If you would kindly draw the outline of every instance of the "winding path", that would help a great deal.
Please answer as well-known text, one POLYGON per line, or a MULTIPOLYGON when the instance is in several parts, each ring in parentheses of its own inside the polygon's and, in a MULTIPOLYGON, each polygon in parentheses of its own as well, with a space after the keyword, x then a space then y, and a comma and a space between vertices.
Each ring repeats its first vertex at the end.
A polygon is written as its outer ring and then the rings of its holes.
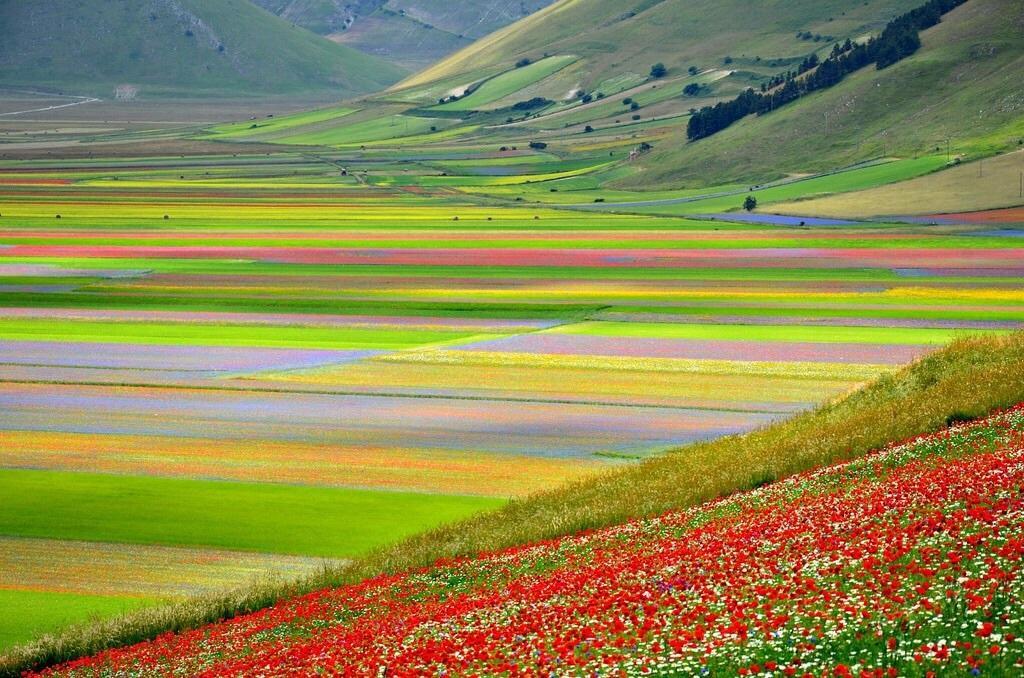
POLYGON ((68 103, 24 110, 0 113, 0 117, 10 116, 54 110, 101 101, 99 98, 91 97, 67 95, 51 94, 40 92, 29 91, 25 92, 17 92, 20 94, 28 94, 41 96, 67 98, 76 100, 68 103))

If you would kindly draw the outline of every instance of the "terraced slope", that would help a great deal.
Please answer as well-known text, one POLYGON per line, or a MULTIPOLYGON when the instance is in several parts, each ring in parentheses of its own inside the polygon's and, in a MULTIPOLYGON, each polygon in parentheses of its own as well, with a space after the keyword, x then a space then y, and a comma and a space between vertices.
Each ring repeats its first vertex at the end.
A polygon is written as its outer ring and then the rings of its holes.
POLYGON ((277 95, 325 91, 337 96, 350 96, 377 90, 399 79, 401 69, 293 26, 243 0, 138 0, 129 3, 86 0, 79 2, 35 3, 1 0, 0 23, 4 28, 4 40, 0 42, 0 81, 7 85, 55 88, 110 97, 118 85, 132 85, 142 97, 170 94, 180 97, 215 96, 223 98, 250 94, 277 95))

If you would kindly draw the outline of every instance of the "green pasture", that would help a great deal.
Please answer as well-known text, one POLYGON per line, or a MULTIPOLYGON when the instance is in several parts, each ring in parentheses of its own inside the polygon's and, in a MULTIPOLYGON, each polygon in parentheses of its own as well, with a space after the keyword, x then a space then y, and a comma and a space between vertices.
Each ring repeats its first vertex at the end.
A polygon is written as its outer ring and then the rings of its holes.
POLYGON ((272 118, 262 118, 255 120, 219 125, 211 128, 206 136, 221 139, 235 139, 266 135, 281 132, 308 125, 333 121, 354 113, 356 109, 345 107, 334 107, 314 110, 272 118))
MULTIPOLYGON (((829 174, 721 197, 711 197, 672 204, 629 207, 630 211, 648 214, 694 214, 739 211, 746 196, 753 195, 760 205, 813 198, 831 194, 862 190, 923 175, 943 168, 947 162, 945 156, 932 155, 916 158, 884 161, 844 170, 829 174)), ((712 188, 705 190, 712 195, 718 191, 712 188)))
POLYGON ((584 322, 552 328, 544 333, 613 337, 716 341, 804 342, 927 345, 943 345, 964 334, 996 334, 1000 332, 991 330, 975 330, 971 331, 930 328, 854 327, 786 325, 686 324, 627 322, 584 322))
POLYGON ((545 58, 523 67, 513 69, 486 80, 469 95, 455 101, 436 106, 435 110, 454 111, 468 111, 484 109, 486 105, 510 95, 548 77, 577 60, 576 56, 564 55, 545 58))
POLYGON ((32 590, 0 589, 0 646, 0 654, 7 647, 32 640, 45 634, 58 631, 70 625, 112 616, 162 602, 157 599, 117 596, 92 595, 32 590))
POLYGON ((595 166, 587 163, 576 168, 535 174, 515 174, 488 176, 481 175, 469 176, 439 176, 435 175, 421 176, 391 176, 375 179, 372 183, 387 186, 393 185, 432 186, 446 186, 454 188, 466 186, 494 186, 538 183, 581 175, 600 170, 602 166, 595 166))
POLYGON ((205 546, 248 551, 340 558, 353 557, 416 533, 504 504, 504 499, 260 483, 229 482, 10 469, 0 471, 0 534, 11 536, 179 546, 205 546))
MULTIPOLYGON (((109 322, 47 319, 9 319, 0 319, 0 338, 10 340, 100 342, 136 344, 337 349, 402 349, 431 344, 450 344, 463 341, 495 338, 491 335, 472 335, 457 330, 345 327, 313 327, 177 323, 109 322)), ((271 308, 264 300, 264 310, 271 308)))
POLYGON ((681 112, 691 104, 689 100, 684 101, 682 90, 689 83, 710 84, 721 79, 721 74, 716 71, 689 77, 657 81, 645 84, 642 79, 638 82, 634 82, 630 92, 607 91, 600 84, 592 91, 620 95, 599 100, 564 111, 542 116, 538 119, 529 121, 529 126, 547 130, 556 130, 575 125, 618 117, 627 122, 636 111, 632 111, 630 105, 622 103, 624 99, 628 98, 637 103, 641 108, 673 99, 679 99, 681 112))
POLYGON ((344 146, 423 135, 442 130, 446 130, 459 124, 459 121, 449 118, 429 118, 407 115, 391 115, 333 127, 283 136, 277 140, 281 143, 297 145, 344 146))

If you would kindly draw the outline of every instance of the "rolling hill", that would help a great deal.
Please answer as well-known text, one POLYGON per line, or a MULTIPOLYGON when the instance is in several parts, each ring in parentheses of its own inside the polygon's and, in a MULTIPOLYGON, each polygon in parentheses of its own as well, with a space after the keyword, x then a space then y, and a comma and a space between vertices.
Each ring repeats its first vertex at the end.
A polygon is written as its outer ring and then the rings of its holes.
POLYGON ((916 54, 884 70, 866 67, 836 86, 816 93, 765 116, 752 116, 710 138, 689 144, 682 138, 655 149, 642 163, 643 170, 623 181, 623 186, 642 187, 736 180, 759 181, 792 173, 823 171, 886 155, 913 156, 938 152, 977 158, 1018 147, 1024 135, 1024 87, 1016 74, 1024 71, 1024 6, 1011 0, 972 0, 946 16, 941 24, 922 33, 923 48, 916 54))
POLYGON ((562 0, 481 40, 399 83, 390 92, 391 99, 413 101, 454 94, 459 99, 436 110, 484 112, 502 110, 535 97, 549 104, 490 129, 531 136, 573 148, 580 133, 594 133, 587 144, 623 142, 642 133, 653 143, 653 151, 607 178, 615 188, 642 190, 714 185, 738 181, 756 183, 796 174, 824 172, 885 156, 909 157, 939 152, 971 159, 1016 148, 1024 133, 1024 92, 1016 75, 1024 66, 1024 45, 1019 38, 1024 22, 1024 6, 1009 0, 974 0, 950 12, 938 25, 923 32, 921 50, 887 69, 862 68, 840 83, 763 116, 752 116, 709 139, 688 144, 685 132, 689 111, 726 99, 795 68, 811 54, 823 59, 837 42, 876 36, 891 18, 921 4, 916 0, 874 0, 853 6, 838 1, 748 4, 651 0, 624 12, 622 2, 562 0), (515 63, 551 63, 555 58, 574 61, 541 79, 522 78, 524 85, 494 103, 483 101, 478 91, 499 79, 509 79, 515 63), (667 71, 655 79, 649 72, 660 61, 667 71))
POLYGON ((547 6, 553 0, 466 0, 454 3, 430 0, 252 0, 262 7, 288 21, 369 54, 375 55, 411 70, 423 69, 453 52, 470 45, 473 41, 547 6))
POLYGON ((76 2, 37 3, 1 0, 0 20, 5 38, 0 44, 0 84, 66 90, 109 97, 119 84, 135 87, 138 96, 174 95, 181 97, 203 96, 282 95, 309 92, 333 93, 340 97, 361 94, 387 86, 402 75, 397 67, 293 26, 244 0, 84 0, 76 2))
POLYGON ((890 17, 919 4, 916 0, 872 0, 854 5, 841 0, 751 3, 704 0, 638 0, 629 4, 618 0, 560 0, 541 11, 496 32, 401 83, 399 87, 414 86, 528 58, 535 60, 547 54, 577 54, 583 58, 566 82, 571 86, 576 82, 586 89, 597 88, 603 81, 629 73, 646 75, 654 62, 664 62, 670 75, 685 72, 691 65, 703 69, 719 66, 729 57, 730 71, 801 59, 833 38, 856 37, 881 28, 890 17), (809 31, 810 39, 795 36, 809 31))

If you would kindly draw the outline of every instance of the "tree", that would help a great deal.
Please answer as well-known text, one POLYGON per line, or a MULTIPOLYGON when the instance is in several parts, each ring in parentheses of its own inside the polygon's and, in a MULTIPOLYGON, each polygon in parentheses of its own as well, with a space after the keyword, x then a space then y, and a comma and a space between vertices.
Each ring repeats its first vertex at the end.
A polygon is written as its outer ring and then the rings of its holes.
POLYGON ((752 195, 748 195, 744 201, 743 207, 746 211, 751 212, 757 207, 757 199, 752 195))
POLYGON ((666 76, 668 72, 666 66, 660 62, 655 64, 651 67, 650 74, 651 78, 661 78, 666 76))
POLYGON ((522 68, 531 64, 531 60, 524 57, 515 63, 516 68, 522 68))
POLYGON ((699 70, 696 66, 691 66, 687 69, 690 75, 694 75, 698 74, 699 70))

